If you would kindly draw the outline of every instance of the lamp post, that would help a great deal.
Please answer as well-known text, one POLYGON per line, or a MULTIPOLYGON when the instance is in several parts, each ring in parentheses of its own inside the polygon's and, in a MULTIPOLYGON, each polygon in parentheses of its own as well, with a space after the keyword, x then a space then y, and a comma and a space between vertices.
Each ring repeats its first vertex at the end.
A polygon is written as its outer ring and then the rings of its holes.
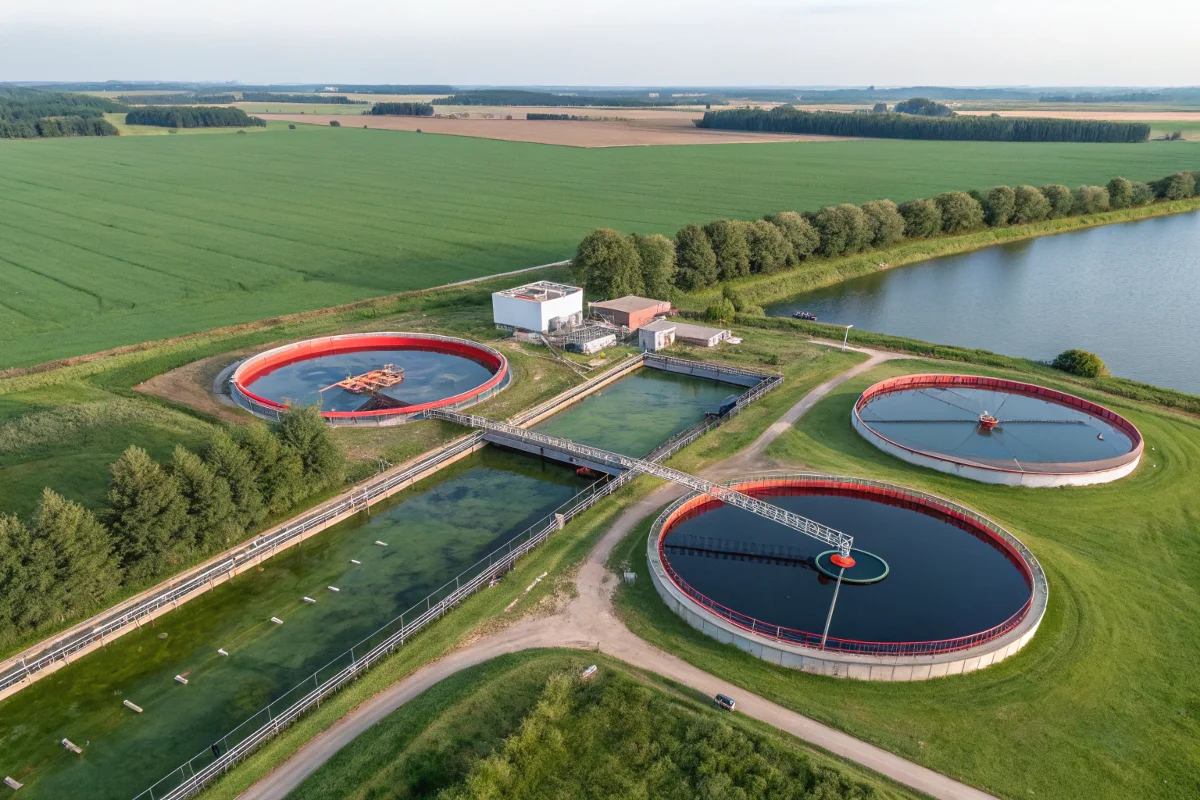
POLYGON ((844 352, 847 348, 848 342, 848 338, 849 330, 853 327, 852 323, 845 326, 846 328, 842 350, 844 352))

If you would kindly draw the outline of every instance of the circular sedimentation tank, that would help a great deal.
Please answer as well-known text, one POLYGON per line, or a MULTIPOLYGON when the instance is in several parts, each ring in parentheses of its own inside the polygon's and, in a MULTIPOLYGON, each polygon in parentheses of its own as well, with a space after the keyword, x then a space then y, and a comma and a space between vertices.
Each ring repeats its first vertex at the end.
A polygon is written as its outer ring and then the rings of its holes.
POLYGON ((654 524, 647 544, 652 581, 667 604, 697 629, 772 662, 821 674, 879 680, 913 680, 972 671, 1010 656, 1031 639, 1044 613, 1048 592, 1041 566, 1023 544, 995 523, 950 501, 914 490, 870 480, 815 474, 797 474, 750 479, 729 484, 737 490, 855 537, 849 562, 826 544, 775 522, 696 493, 669 506, 654 524))
POLYGON ((250 357, 237 366, 229 378, 231 393, 236 402, 259 416, 274 419, 291 406, 316 405, 330 424, 391 424, 405 421, 433 408, 468 405, 490 396, 506 386, 510 378, 508 360, 495 348, 458 338, 419 333, 377 332, 324 337, 295 342, 250 357))
POLYGON ((854 405, 851 422, 857 431, 875 446, 908 462, 983 482, 1034 487, 1085 485, 1109 482, 1128 475, 1138 466, 1144 447, 1142 436, 1133 424, 1115 412, 1090 401, 1049 388, 1011 380, 965 375, 920 374, 887 379, 867 388, 854 405))

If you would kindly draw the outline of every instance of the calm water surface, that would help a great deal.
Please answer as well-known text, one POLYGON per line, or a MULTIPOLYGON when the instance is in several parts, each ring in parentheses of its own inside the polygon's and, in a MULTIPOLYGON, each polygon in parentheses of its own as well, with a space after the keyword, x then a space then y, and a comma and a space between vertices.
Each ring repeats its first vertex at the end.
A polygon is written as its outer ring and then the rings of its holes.
MULTIPOLYGON (((1022 573, 995 545, 959 528, 940 517, 879 502, 844 496, 760 494, 766 501, 853 535, 855 548, 879 555, 892 569, 884 580, 870 585, 842 585, 829 635, 868 641, 924 641, 976 634, 1003 622, 1020 609, 1031 593, 1022 573)), ((829 548, 822 543, 733 506, 719 506, 678 524, 666 537, 667 557, 688 584, 719 603, 770 624, 819 633, 823 629, 835 583, 812 567, 811 559, 829 548), (786 552, 793 563, 722 556, 721 551, 786 552)))
POLYGON ((854 324, 856 328, 1047 361, 1063 350, 1075 347, 1099 353, 1115 375, 1200 394, 1200 211, 1011 243, 868 275, 766 307, 768 315, 789 316, 800 309, 815 312, 823 323, 854 324))

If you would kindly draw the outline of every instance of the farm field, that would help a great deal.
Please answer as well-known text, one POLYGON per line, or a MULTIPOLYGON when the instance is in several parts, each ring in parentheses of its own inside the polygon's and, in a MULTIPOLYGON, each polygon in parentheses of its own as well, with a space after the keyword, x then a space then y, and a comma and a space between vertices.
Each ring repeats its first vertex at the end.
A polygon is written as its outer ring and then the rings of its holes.
POLYGON ((836 141, 845 138, 820 136, 717 130, 695 128, 690 118, 621 120, 526 120, 524 112, 512 114, 513 119, 485 118, 454 119, 407 116, 360 116, 296 114, 261 114, 263 118, 274 124, 285 122, 327 125, 333 120, 354 127, 415 132, 587 148, 643 146, 836 141))
POLYGON ((722 217, 751 218, 774 211, 889 197, 896 200, 997 183, 1102 182, 1116 174, 1145 180, 1195 165, 1200 152, 1195 144, 1095 145, 856 141, 691 147, 580 149, 445 136, 302 126, 246 136, 156 136, 4 143, 0 157, 0 368, 31 365, 48 360, 556 261, 570 256, 582 235, 597 226, 671 234, 684 222, 722 217))

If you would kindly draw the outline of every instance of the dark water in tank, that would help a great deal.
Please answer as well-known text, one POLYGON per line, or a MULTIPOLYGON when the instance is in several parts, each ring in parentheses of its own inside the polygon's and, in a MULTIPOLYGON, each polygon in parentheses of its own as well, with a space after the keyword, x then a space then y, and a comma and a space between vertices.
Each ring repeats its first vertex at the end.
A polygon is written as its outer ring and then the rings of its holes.
MULTIPOLYGON (((940 517, 871 500, 845 496, 766 493, 755 496, 854 536, 854 547, 883 557, 892 572, 878 584, 842 585, 829 635, 865 641, 929 641, 979 633, 1006 621, 1031 597, 1022 572, 1001 549, 940 517)), ((768 520, 730 506, 718 506, 678 524, 665 539, 667 559, 693 588, 723 605, 767 623, 821 634, 834 590, 834 582, 807 563, 782 563, 782 559, 743 559, 698 552, 700 540, 707 540, 711 551, 747 545, 787 553, 797 560, 812 558, 830 547, 768 520)))
POLYGON ((355 411, 370 399, 370 395, 351 392, 338 387, 326 388, 352 375, 359 375, 391 364, 404 370, 404 380, 398 385, 381 390, 382 394, 406 404, 415 404, 436 401, 468 391, 486 382, 493 374, 490 368, 463 356, 429 350, 384 348, 328 355, 287 364, 258 378, 248 387, 256 394, 279 403, 289 402, 293 405, 319 405, 323 411, 355 411))
POLYGON ((1107 422, 1076 409, 1031 396, 981 389, 949 387, 899 391, 873 398, 860 412, 864 422, 883 436, 899 444, 916 449, 964 458, 1014 462, 1018 465, 1039 462, 1071 462, 1094 461, 1116 457, 1129 452, 1134 445, 1127 435, 1107 422), (987 411, 1000 421, 994 429, 986 430, 978 424, 979 416, 987 411))
POLYGON ((768 315, 789 316, 800 309, 815 312, 823 323, 853 324, 856 328, 1046 361, 1069 347, 1098 352, 1115 375, 1200 394, 1200 220, 1200 211, 1003 244, 961 255, 940 258, 872 274, 767 306, 768 315))

